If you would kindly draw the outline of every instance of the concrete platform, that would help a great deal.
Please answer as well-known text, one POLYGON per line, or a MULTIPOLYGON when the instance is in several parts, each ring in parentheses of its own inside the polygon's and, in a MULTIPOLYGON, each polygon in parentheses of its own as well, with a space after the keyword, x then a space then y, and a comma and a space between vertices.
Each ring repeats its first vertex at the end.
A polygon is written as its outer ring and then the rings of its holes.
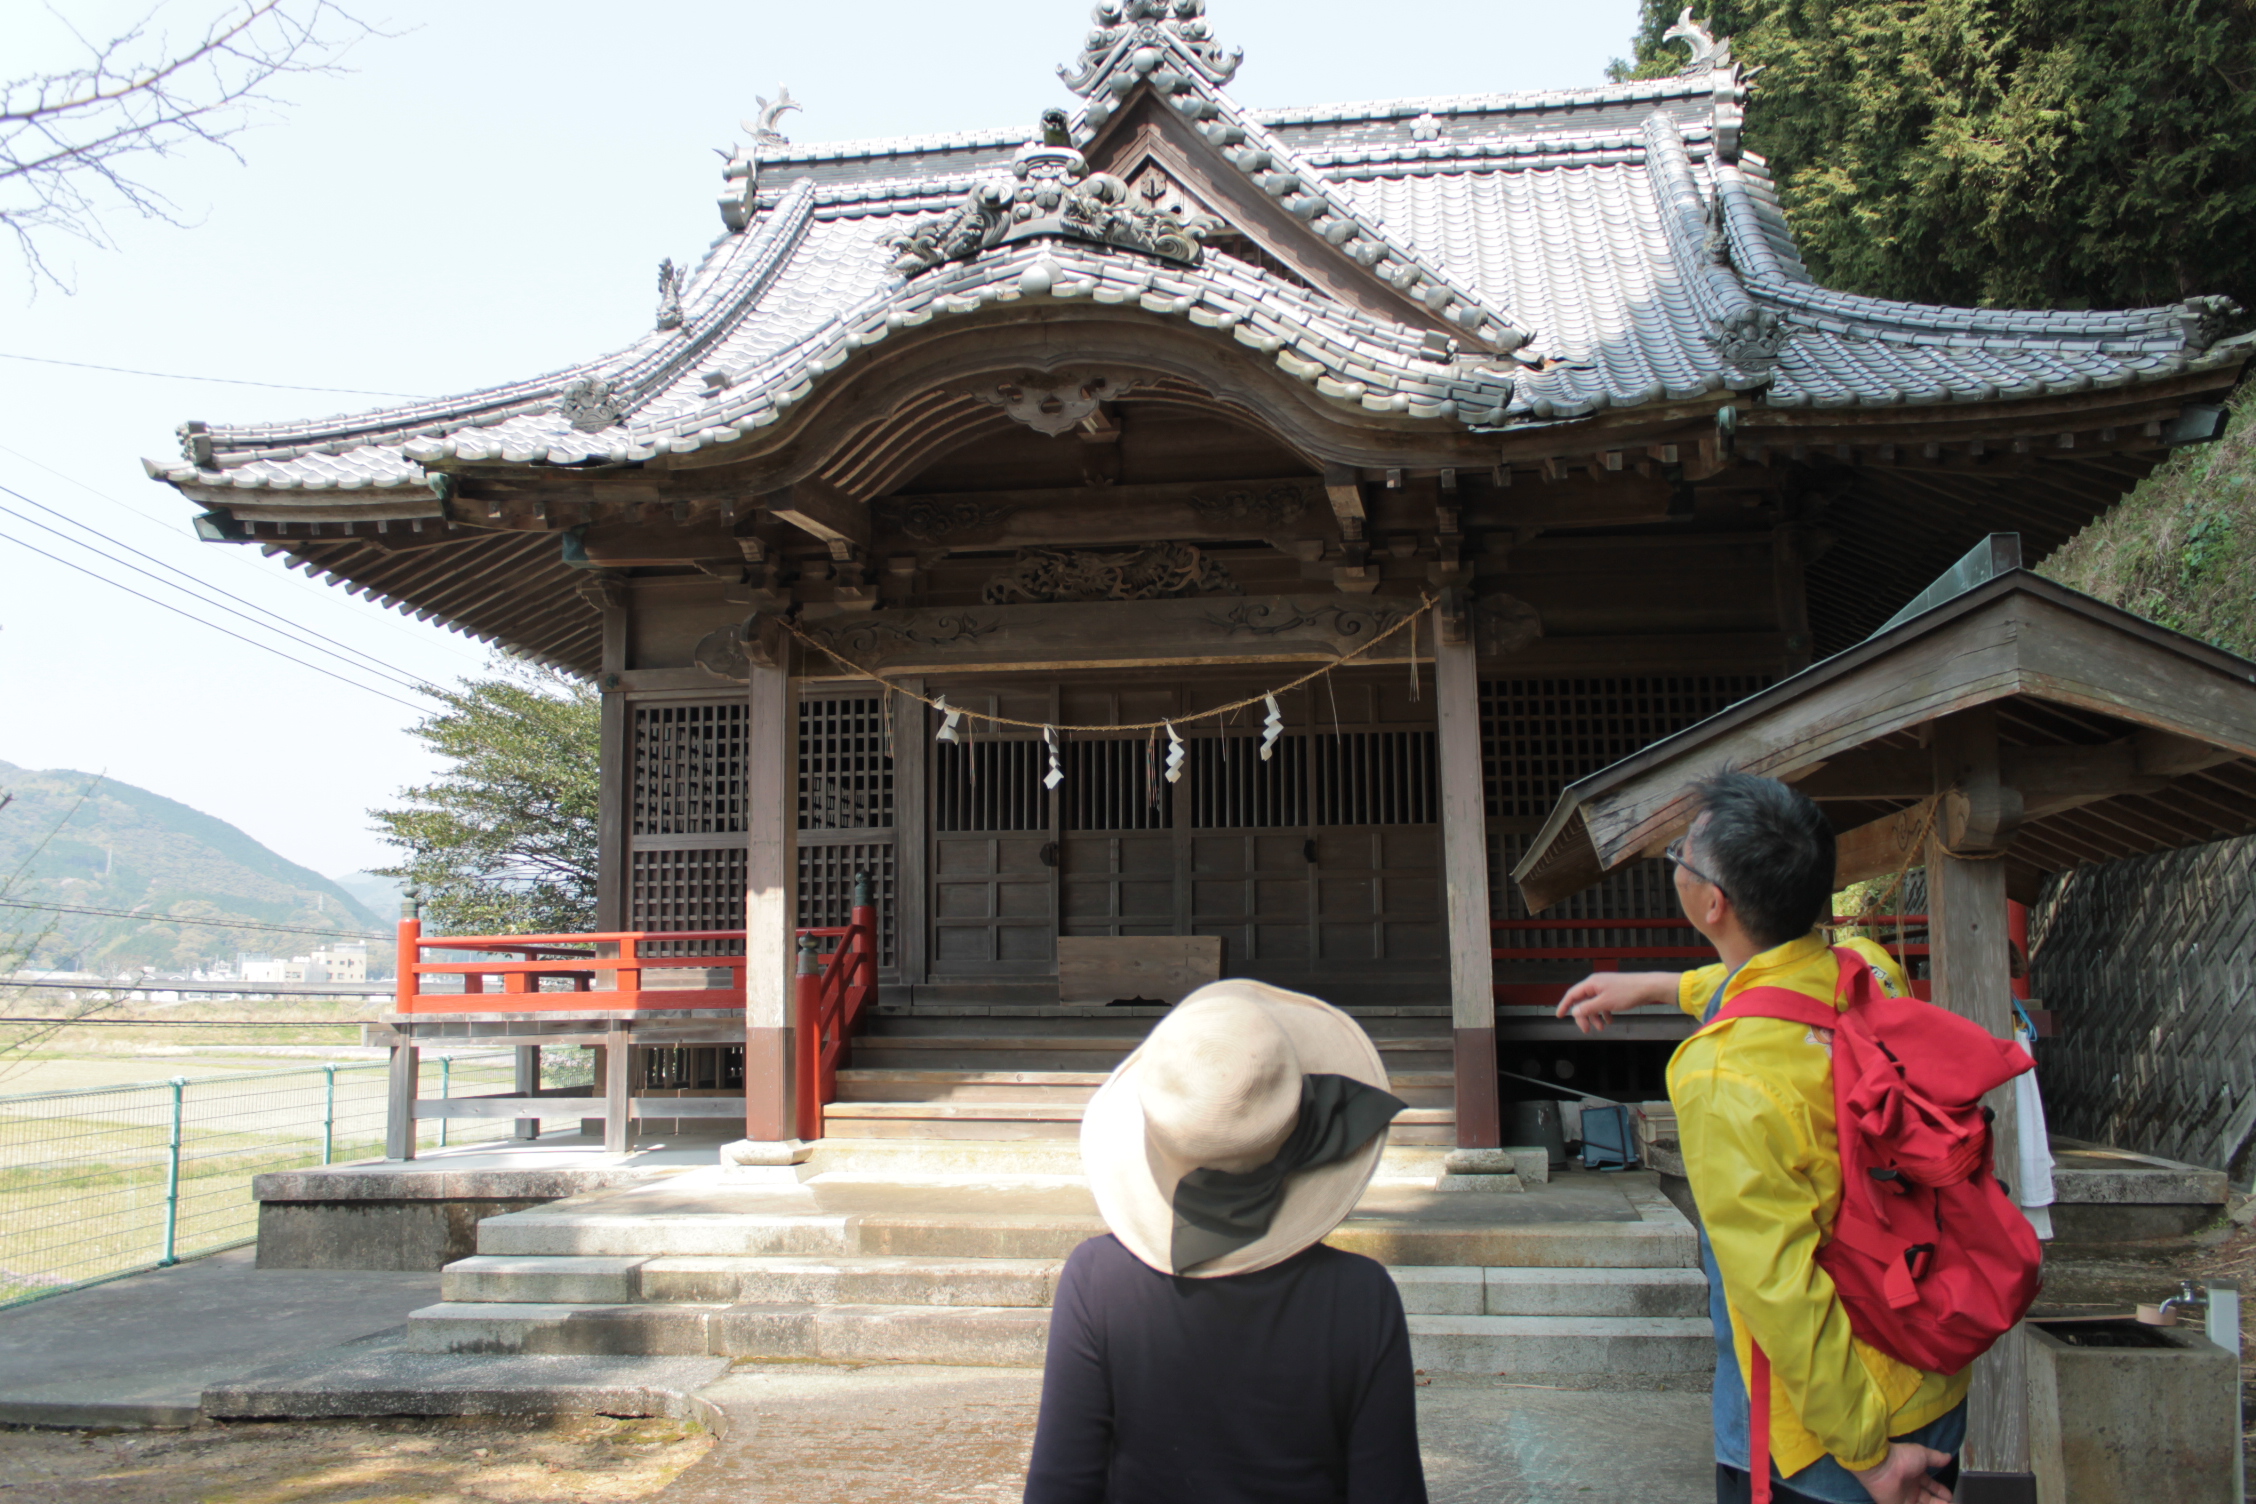
MULTIPOLYGON (((1024 1366, 1041 1362, 1051 1297, 1065 1256, 1105 1229, 1084 1181, 1059 1175, 942 1176, 895 1182, 846 1171, 776 1184, 718 1167, 601 1191, 484 1222, 478 1255, 447 1270, 444 1300, 412 1316, 407 1347, 429 1355, 709 1355, 745 1360, 1024 1366)), ((1402 1291, 1418 1364, 1436 1373, 1686 1376, 1701 1373, 1714 1361, 1693 1231, 1649 1175, 1572 1175, 1517 1195, 1463 1196, 1420 1182, 1375 1183, 1330 1241, 1386 1263, 1402 1291)))
POLYGON ((547 1416, 577 1414, 669 1417, 707 1422, 714 1413, 697 1399, 697 1392, 727 1371, 726 1359, 654 1356, 488 1357, 465 1359, 405 1351, 396 1332, 361 1342, 319 1350, 213 1384, 200 1395, 202 1414, 215 1420, 389 1416, 547 1416))
POLYGON ((0 1313, 0 1423, 55 1426, 187 1425, 199 1417, 206 1386, 253 1370, 404 1326, 410 1314, 438 1295, 437 1274, 261 1270, 246 1247, 58 1296, 0 1313))
POLYGON ((527 1209, 588 1192, 643 1182, 714 1164, 721 1138, 654 1139, 623 1156, 606 1154, 600 1138, 571 1132, 525 1141, 436 1150, 412 1161, 376 1160, 259 1175, 252 1183, 260 1208, 257 1258, 264 1269, 435 1271, 476 1251, 476 1225, 487 1217, 527 1209))

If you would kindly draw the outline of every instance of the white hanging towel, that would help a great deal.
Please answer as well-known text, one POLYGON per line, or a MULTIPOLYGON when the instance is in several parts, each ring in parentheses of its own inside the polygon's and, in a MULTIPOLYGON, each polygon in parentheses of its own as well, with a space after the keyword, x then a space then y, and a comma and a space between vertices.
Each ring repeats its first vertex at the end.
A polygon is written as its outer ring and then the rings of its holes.
MULTIPOLYGON (((2018 1164, 2013 1183, 2014 1196, 2040 1239, 2049 1240, 2054 1236, 2049 1208, 2056 1198, 2053 1177, 2054 1160, 2049 1147, 2049 1134, 2035 1070, 2031 1069, 2013 1080, 2019 1145, 2018 1164)), ((2034 1036, 2019 1026, 2015 1031, 2015 1041, 2033 1053, 2034 1036)))

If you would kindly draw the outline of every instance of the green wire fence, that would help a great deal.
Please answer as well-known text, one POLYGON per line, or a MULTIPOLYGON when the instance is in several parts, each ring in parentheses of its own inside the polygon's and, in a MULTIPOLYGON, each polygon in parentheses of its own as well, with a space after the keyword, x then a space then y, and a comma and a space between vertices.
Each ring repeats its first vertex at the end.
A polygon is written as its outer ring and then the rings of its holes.
MULTIPOLYGON (((0 1309, 253 1241, 258 1229, 251 1182, 257 1174, 382 1156, 388 1067, 372 1062, 188 1078, 98 1089, 0 1097, 0 1309)), ((513 1056, 507 1051, 426 1058, 422 1079, 425 1096, 500 1094, 512 1090, 513 1056)), ((440 1119, 420 1125, 426 1140, 455 1146, 511 1136, 514 1124, 507 1119, 440 1119)))

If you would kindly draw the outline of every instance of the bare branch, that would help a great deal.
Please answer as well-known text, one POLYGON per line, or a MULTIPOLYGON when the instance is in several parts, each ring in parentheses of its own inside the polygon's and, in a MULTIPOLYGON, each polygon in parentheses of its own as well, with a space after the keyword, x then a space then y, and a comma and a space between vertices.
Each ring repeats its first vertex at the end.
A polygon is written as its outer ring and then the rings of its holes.
POLYGON ((180 208, 148 179, 150 159, 169 157, 189 148, 212 147, 238 156, 231 138, 284 103, 273 90, 288 76, 338 73, 345 53, 366 35, 386 35, 330 0, 246 0, 211 21, 196 40, 177 45, 155 25, 156 12, 109 40, 94 41, 67 27, 85 54, 76 65, 0 82, 0 225, 14 238, 32 282, 69 290, 49 259, 49 247, 58 236, 111 249, 102 215, 118 209, 179 226, 188 223, 180 208))

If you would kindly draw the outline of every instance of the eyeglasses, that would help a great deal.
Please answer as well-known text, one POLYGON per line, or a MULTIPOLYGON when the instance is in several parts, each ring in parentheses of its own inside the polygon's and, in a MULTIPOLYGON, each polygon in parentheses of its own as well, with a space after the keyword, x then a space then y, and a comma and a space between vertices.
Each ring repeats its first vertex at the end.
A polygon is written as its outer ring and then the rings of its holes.
POLYGON ((1666 847, 1663 854, 1666 861, 1682 869, 1696 880, 1714 887, 1728 899, 1728 893, 1717 880, 1709 876, 1685 859, 1682 852, 1686 837, 1679 837, 1666 847))

